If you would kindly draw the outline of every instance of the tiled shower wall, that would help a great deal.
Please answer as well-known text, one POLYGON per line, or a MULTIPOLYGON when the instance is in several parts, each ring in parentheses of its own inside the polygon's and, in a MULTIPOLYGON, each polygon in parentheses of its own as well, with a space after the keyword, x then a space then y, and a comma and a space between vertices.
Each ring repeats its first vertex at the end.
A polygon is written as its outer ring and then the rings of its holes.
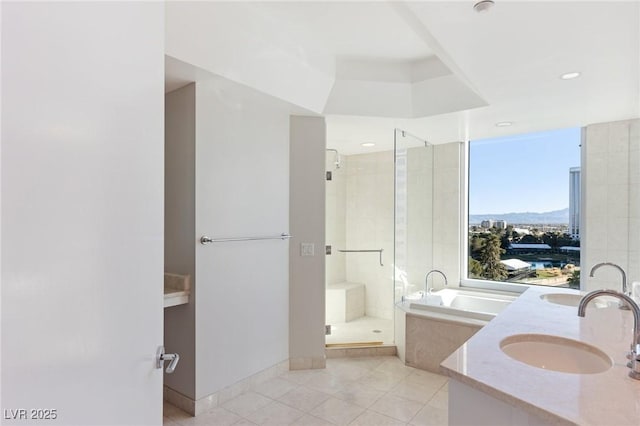
POLYGON ((461 164, 463 143, 458 142, 434 145, 433 202, 433 268, 443 271, 446 275, 450 286, 459 286, 461 266, 461 204, 461 164))
POLYGON ((583 157, 582 165, 583 171, 584 198, 582 202, 583 215, 582 224, 582 280, 583 290, 592 290, 600 288, 610 288, 621 291, 621 275, 615 268, 600 268, 593 278, 588 277, 588 271, 598 262, 613 262, 622 267, 627 273, 628 283, 640 280, 640 119, 631 120, 590 125, 585 130, 583 157))
POLYGON ((327 151, 326 156, 326 165, 325 170, 331 173, 331 180, 326 180, 326 245, 331 246, 332 254, 326 256, 326 285, 342 283, 346 281, 346 265, 345 260, 346 255, 337 251, 346 247, 346 177, 348 160, 348 156, 341 156, 340 168, 336 168, 335 161, 335 152, 327 151))
POLYGON ((334 152, 327 152, 327 171, 332 171, 332 180, 326 182, 327 245, 331 245, 332 254, 327 256, 327 284, 346 282, 362 283, 366 285, 365 296, 365 311, 367 316, 389 319, 392 317, 393 297, 391 277, 393 258, 393 151, 377 152, 377 153, 342 156, 340 169, 336 169, 334 152), (383 248, 383 262, 384 266, 380 266, 378 253, 340 253, 339 250, 375 250, 383 248))
POLYGON ((347 165, 346 200, 346 248, 350 250, 374 250, 383 249, 383 266, 380 265, 378 253, 347 253, 346 276, 348 282, 360 282, 366 284, 365 299, 365 308, 367 316, 387 319, 391 319, 393 314, 393 289, 392 285, 393 263, 393 206, 394 184, 393 174, 394 170, 393 150, 375 153, 350 156, 347 165))

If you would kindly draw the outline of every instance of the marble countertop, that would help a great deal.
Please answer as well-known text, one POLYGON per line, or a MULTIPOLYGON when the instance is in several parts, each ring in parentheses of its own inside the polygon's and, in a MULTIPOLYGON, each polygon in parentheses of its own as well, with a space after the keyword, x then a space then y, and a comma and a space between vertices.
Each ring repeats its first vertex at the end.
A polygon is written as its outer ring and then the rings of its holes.
POLYGON ((498 399, 536 415, 553 423, 588 425, 640 425, 640 381, 629 378, 626 355, 632 341, 633 316, 631 312, 616 308, 588 308, 584 318, 577 317, 577 307, 554 304, 541 299, 541 295, 548 293, 578 293, 567 289, 531 287, 499 315, 458 349, 441 364, 442 371, 449 376, 498 399), (597 347, 609 355, 614 362, 614 366, 605 372, 596 374, 573 374, 551 371, 530 366, 509 357, 500 348, 500 342, 508 336, 523 333, 535 333, 555 335, 581 341, 597 347))

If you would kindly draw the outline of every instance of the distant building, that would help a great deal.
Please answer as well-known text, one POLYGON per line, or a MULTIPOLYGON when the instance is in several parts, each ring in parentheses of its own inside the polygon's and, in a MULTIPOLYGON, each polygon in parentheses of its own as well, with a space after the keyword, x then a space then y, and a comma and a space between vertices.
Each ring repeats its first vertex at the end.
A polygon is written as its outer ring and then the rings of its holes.
POLYGON ((541 243, 511 243, 508 248, 507 251, 508 254, 526 254, 537 253, 550 252, 551 250, 550 245, 541 243))
POLYGON ((518 259, 507 259, 499 261, 505 266, 508 272, 522 271, 526 270, 530 270, 532 265, 531 264, 518 259))
POLYGON ((569 227, 568 232, 572 238, 576 240, 580 239, 580 230, 579 226, 580 222, 581 187, 581 167, 570 167, 569 188, 569 227))
POLYGON ((503 230, 507 228, 507 222, 504 220, 496 220, 494 226, 498 229, 503 229, 503 230))
POLYGON ((570 246, 562 246, 558 248, 561 253, 568 253, 566 254, 572 253, 576 254, 577 252, 579 255, 580 251, 580 247, 570 246))
POLYGON ((481 227, 486 228, 488 229, 493 227, 494 225, 494 221, 492 220, 483 220, 481 223, 481 227))

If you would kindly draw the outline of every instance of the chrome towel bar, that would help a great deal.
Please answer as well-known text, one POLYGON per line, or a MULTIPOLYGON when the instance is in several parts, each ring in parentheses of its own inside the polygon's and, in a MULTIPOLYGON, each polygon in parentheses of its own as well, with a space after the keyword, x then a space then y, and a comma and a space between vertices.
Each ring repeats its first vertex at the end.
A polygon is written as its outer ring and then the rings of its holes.
POLYGON ((247 241, 258 240, 267 240, 276 239, 285 240, 293 237, 287 233, 283 233, 277 236, 267 236, 245 237, 219 238, 213 238, 206 236, 202 236, 200 239, 200 243, 204 245, 212 243, 221 242, 247 241))
POLYGON ((378 252, 379 254, 379 260, 380 266, 383 266, 382 255, 383 249, 379 249, 375 250, 374 249, 370 249, 368 250, 338 250, 339 252, 348 253, 354 253, 359 252, 363 253, 378 252))

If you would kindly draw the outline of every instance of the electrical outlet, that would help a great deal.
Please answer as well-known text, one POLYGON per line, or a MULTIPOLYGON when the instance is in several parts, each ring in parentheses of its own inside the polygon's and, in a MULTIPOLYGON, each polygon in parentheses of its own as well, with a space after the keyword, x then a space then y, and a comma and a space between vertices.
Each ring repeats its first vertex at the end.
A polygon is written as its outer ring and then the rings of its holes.
MULTIPOLYGON (((327 255, 331 255, 332 253, 332 246, 330 245, 326 245, 325 248, 325 254, 327 255)), ((639 291, 640 293, 640 290, 639 291)))
POLYGON ((301 256, 314 256, 314 243, 301 243, 301 256))
POLYGON ((331 335, 331 325, 325 325, 325 335, 331 335))

